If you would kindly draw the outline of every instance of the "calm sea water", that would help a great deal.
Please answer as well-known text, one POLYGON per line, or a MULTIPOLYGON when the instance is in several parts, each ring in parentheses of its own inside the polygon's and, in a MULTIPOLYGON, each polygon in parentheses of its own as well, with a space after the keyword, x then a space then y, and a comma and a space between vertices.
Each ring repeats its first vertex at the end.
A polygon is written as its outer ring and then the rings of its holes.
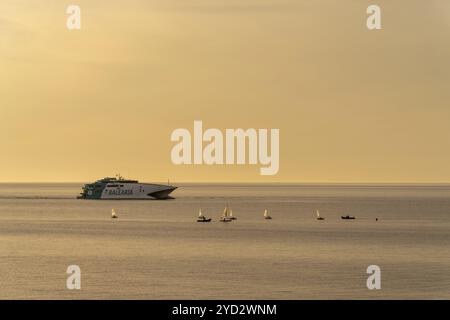
POLYGON ((182 185, 173 194, 177 199, 168 201, 94 201, 75 199, 80 190, 81 184, 0 184, 0 298, 81 299, 119 298, 132 299, 353 299, 365 298, 450 299, 450 185, 418 185, 400 186, 364 185, 215 185, 193 184, 182 185), (81 267, 81 290, 66 290, 66 267, 73 264, 81 267), (366 286, 366 268, 373 263, 381 268, 381 290, 368 290, 366 286), (216 221, 228 202, 238 220, 231 223, 221 223, 216 221), (216 222, 202 224, 195 221, 199 208, 216 222), (357 220, 347 221, 339 219, 342 214, 356 215, 357 220), (316 221, 314 210, 319 209, 326 221, 316 221), (116 209, 120 219, 110 220, 111 208, 116 209), (266 207, 274 220, 264 220, 262 216, 266 207))

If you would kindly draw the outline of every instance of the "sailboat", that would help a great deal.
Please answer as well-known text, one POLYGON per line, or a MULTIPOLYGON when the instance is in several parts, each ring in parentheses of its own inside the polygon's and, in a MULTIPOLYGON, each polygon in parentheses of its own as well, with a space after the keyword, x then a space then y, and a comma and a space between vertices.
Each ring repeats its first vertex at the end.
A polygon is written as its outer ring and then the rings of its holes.
POLYGON ((237 218, 233 216, 233 211, 230 209, 229 219, 233 220, 237 220, 237 218))
POLYGON ((321 217, 320 214, 319 210, 316 210, 317 220, 325 220, 325 218, 321 217))
POLYGON ((198 219, 197 217, 197 222, 210 222, 211 220, 211 218, 206 218, 202 213, 202 209, 200 209, 199 212, 198 219))
POLYGON ((116 215, 115 209, 112 209, 111 212, 111 218, 114 219, 118 218, 117 213, 116 215))
POLYGON ((224 209, 223 215, 221 216, 219 221, 224 222, 230 222, 234 219, 232 219, 228 216, 228 212, 229 212, 228 206, 227 205, 224 209))
POLYGON ((264 215, 264 219, 268 219, 266 220, 271 219, 273 218, 268 214, 268 210, 266 209, 265 208, 264 215))

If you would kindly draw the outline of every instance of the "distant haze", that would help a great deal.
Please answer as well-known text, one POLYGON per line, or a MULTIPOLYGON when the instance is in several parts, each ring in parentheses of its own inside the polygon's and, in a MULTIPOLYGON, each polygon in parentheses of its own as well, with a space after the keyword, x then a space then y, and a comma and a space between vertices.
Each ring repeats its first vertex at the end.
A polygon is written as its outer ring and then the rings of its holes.
POLYGON ((0 181, 88 181, 117 173, 145 181, 170 181, 301 182, 450 182, 450 1, 429 0, 375 1, 382 9, 382 30, 369 31, 366 27, 366 8, 374 1, 246 0, 149 0, 108 1, 77 0, 82 16, 81 31, 66 30, 66 0, 1 0, 0 5, 0 181), (259 176, 259 166, 175 166, 170 159, 171 147, 170 134, 176 127, 192 130, 193 120, 202 120, 205 128, 280 128, 280 170, 276 176, 259 176))

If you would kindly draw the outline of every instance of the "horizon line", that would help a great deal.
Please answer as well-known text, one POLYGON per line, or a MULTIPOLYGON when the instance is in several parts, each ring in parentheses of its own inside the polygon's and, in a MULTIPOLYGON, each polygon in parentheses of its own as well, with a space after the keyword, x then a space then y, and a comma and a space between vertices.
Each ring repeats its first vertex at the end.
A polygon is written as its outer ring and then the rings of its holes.
MULTIPOLYGON (((262 182, 260 181, 195 181, 182 180, 178 181, 174 181, 175 183, 204 184, 352 184, 356 185, 371 184, 383 184, 387 185, 391 184, 402 185, 408 185, 416 184, 429 185, 450 184, 450 181, 445 182, 429 181, 420 182, 402 181, 271 181, 273 182, 267 181, 262 182)), ((87 181, 0 181, 0 184, 15 184, 24 183, 28 184, 37 183, 49 183, 74 183, 80 184, 91 183, 87 181)), ((163 184, 167 184, 167 181, 156 181, 151 183, 163 184)), ((172 184, 169 179, 170 184, 172 184)))

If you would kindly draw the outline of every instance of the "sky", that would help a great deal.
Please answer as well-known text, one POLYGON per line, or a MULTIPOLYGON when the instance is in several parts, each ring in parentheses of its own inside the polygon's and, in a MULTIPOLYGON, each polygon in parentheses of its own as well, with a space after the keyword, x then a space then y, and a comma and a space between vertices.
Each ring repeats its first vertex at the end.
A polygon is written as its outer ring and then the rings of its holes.
POLYGON ((450 2, 446 0, 406 0, 390 1, 341 0, 119 0, 1 0, 0 9, 0 182, 90 181, 117 173, 143 181, 260 182, 450 182, 450 2), (202 120, 204 128, 269 128, 278 128, 280 132, 279 174, 271 176, 260 176, 259 165, 174 165, 171 160, 171 133, 178 128, 188 128, 192 133, 194 120, 202 120), (366 7, 375 3, 381 7, 382 30, 368 30, 366 7), (68 30, 66 9, 71 3, 81 7, 81 30, 68 30))

